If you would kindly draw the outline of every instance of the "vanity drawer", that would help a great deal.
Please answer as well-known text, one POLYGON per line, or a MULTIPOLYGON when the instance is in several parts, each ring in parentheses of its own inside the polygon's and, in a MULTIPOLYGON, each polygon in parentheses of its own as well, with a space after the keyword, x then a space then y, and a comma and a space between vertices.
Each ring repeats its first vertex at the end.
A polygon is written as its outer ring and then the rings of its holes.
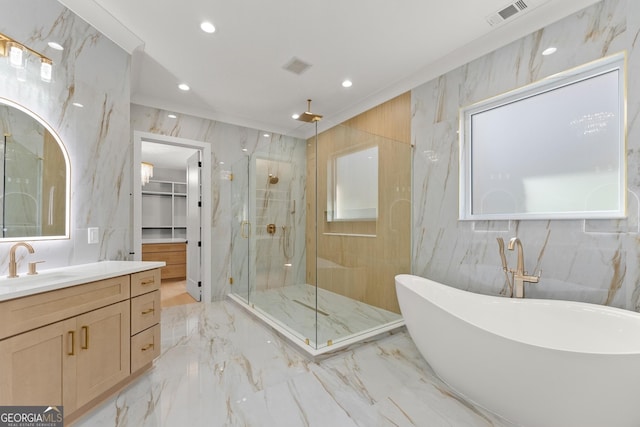
POLYGON ((157 290, 152 292, 135 297, 131 299, 131 336, 160 322, 161 307, 160 296, 160 291, 157 290))
POLYGON ((153 269, 155 270, 150 270, 132 274, 131 277, 131 296, 133 297, 156 290, 160 288, 161 278, 160 269, 153 269))
POLYGON ((160 325, 158 324, 137 334, 131 338, 131 372, 133 373, 151 362, 160 355, 161 348, 160 333, 160 325))
POLYGON ((0 339, 30 330, 128 299, 130 294, 129 275, 93 282, 65 288, 0 302, 0 339))

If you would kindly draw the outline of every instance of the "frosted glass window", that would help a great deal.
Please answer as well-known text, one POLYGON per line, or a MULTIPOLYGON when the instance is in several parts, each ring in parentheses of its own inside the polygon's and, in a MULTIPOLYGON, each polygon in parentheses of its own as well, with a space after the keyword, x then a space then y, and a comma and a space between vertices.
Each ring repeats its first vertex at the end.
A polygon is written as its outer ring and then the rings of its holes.
POLYGON ((378 146, 336 156, 329 160, 328 187, 328 204, 327 221, 337 221, 372 220, 377 219, 378 198, 378 146))
POLYGON ((625 170, 625 148, 624 55, 620 54, 548 78, 534 84, 463 109, 461 114, 460 219, 497 219, 618 218, 624 216, 626 187, 625 170))

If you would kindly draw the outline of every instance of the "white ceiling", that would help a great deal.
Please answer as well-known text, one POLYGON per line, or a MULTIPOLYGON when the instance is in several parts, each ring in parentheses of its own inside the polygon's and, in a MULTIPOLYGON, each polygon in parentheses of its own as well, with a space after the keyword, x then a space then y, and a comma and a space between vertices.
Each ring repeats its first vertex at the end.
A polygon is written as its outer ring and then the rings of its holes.
POLYGON ((365 1, 325 0, 321 2, 298 0, 58 0, 133 54, 132 67, 131 98, 134 103, 289 135, 307 137, 313 132, 312 126, 292 119, 290 115, 306 111, 306 98, 313 99, 312 112, 325 115, 319 130, 333 126, 452 69, 592 4, 598 0, 524 0, 530 7, 494 28, 485 19, 511 3, 507 0, 371 0, 365 1), (295 56, 312 66, 299 76, 281 68, 295 56), (206 34, 198 28, 202 20, 210 20, 216 26, 216 33, 206 34), (341 82, 348 77, 354 84, 350 89, 341 88, 341 82), (182 82, 188 83, 192 91, 182 92, 176 86, 182 82))

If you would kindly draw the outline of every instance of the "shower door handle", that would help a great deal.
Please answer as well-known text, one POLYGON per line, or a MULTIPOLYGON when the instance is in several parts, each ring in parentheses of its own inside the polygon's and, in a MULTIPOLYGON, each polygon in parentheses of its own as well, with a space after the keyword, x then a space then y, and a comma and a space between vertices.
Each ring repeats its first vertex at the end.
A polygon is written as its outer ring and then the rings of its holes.
POLYGON ((248 239, 251 231, 251 225, 249 221, 244 220, 244 221, 241 222, 241 237, 245 239, 248 239), (245 224, 247 226, 246 233, 245 230, 245 224))

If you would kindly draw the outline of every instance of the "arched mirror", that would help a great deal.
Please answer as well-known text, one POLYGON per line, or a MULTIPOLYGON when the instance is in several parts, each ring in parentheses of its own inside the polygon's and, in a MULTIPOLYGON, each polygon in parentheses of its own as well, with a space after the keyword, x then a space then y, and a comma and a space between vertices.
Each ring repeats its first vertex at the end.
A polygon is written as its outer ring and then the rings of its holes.
POLYGON ((0 241, 61 239, 69 238, 70 195, 70 169, 68 155, 59 137, 45 121, 27 109, 11 101, 0 98, 0 128, 3 137, 0 149, 0 168, 2 175, 0 182, 0 241))

